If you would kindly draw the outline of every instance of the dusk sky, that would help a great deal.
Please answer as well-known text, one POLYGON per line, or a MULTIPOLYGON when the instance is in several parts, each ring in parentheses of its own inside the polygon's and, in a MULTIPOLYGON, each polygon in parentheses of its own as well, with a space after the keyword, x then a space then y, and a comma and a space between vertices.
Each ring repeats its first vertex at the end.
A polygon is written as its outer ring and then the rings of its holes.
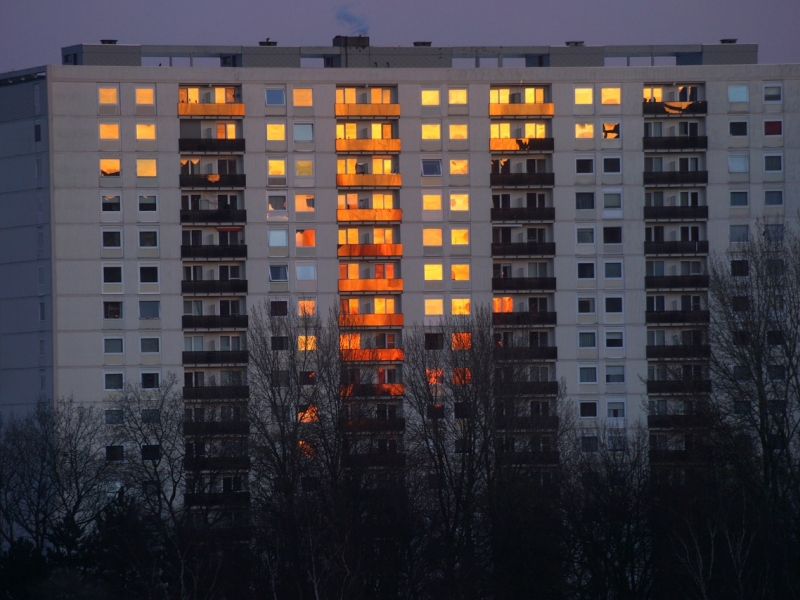
POLYGON ((102 38, 118 39, 121 44, 198 44, 253 45, 269 36, 283 46, 330 45, 333 35, 367 33, 373 45, 409 45, 418 40, 432 41, 434 46, 485 45, 561 45, 568 40, 583 40, 588 45, 694 43, 716 43, 722 38, 738 38, 739 42, 759 44, 759 63, 800 63, 798 28, 800 21, 800 0, 671 0, 663 3, 650 0, 576 0, 479 2, 475 0, 384 0, 341 2, 330 0, 255 1, 251 0, 125 0, 6 0, 0 10, 0 72, 60 62, 60 47, 81 43, 96 43, 102 38))

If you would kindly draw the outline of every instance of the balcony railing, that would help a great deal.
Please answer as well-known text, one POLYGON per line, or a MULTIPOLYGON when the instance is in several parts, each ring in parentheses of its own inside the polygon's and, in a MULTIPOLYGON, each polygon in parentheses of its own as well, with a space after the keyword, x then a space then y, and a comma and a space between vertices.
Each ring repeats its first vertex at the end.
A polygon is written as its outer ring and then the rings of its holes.
POLYGON ((179 151, 191 153, 238 153, 245 152, 245 139, 219 139, 203 138, 199 139, 189 138, 179 138, 179 151))
POLYGON ((404 384, 398 383, 388 383, 384 384, 344 384, 340 386, 340 396, 346 398, 352 397, 356 398, 375 397, 395 397, 404 395, 404 384))
POLYGON ((183 387, 183 396, 184 400, 228 400, 247 399, 249 396, 249 387, 242 385, 225 386, 221 385, 219 386, 183 387))
POLYGON ((555 381, 521 382, 517 381, 506 382, 499 381, 495 383, 495 393, 499 396, 504 396, 515 397, 521 394, 527 395, 546 396, 558 395, 559 383, 555 381))
POLYGON ((182 102, 178 104, 178 116, 218 117, 216 116, 229 117, 245 117, 245 105, 242 103, 192 103, 182 102))
POLYGON ((378 221, 391 222, 400 222, 402 219, 402 209, 337 209, 337 221, 342 222, 374 222, 378 221))
POLYGON ((711 380, 688 379, 686 380, 648 380, 646 385, 648 394, 706 394, 711 392, 711 380))
POLYGON ((688 345, 677 344, 673 345, 650 345, 646 346, 646 359, 680 359, 709 358, 711 353, 709 345, 688 345))
POLYGON ((250 466, 250 461, 249 457, 225 457, 222 456, 218 457, 184 458, 184 468, 188 471, 205 471, 209 470, 214 471, 247 470, 250 466))
POLYGON ((554 186, 554 173, 550 172, 544 172, 540 173, 490 173, 490 185, 493 187, 531 187, 554 186))
POLYGON ((519 243, 491 243, 491 250, 492 256, 522 256, 545 255, 555 255, 556 251, 556 246, 555 242, 523 242, 519 243))
POLYGON ((649 186, 691 185, 703 185, 708 183, 708 171, 675 171, 655 172, 645 171, 643 174, 644 185, 649 186))
POLYGON ((379 278, 371 279, 342 279, 338 280, 338 292, 403 292, 403 279, 395 278, 391 279, 379 278))
POLYGON ((211 364, 246 364, 249 360, 249 354, 247 351, 222 350, 218 351, 184 351, 182 354, 182 361, 184 365, 211 364))
POLYGON ((671 311, 646 311, 646 323, 649 324, 706 324, 710 322, 710 312, 706 310, 694 310, 686 311, 675 310, 671 311))
POLYGON ((215 280, 194 280, 190 281, 181 281, 181 290, 183 294, 239 294, 248 292, 248 280, 229 280, 225 281, 215 280))
POLYGON ((673 151, 696 150, 703 150, 707 149, 708 143, 707 136, 672 136, 668 137, 643 137, 643 147, 645 151, 673 151))
POLYGON ((645 276, 645 289, 684 289, 707 288, 709 285, 709 275, 679 275, 675 276, 645 276))
POLYGON ((557 322, 557 312, 510 312, 508 313, 493 313, 493 325, 498 326, 531 325, 555 325, 557 322))
POLYGON ((357 314, 339 315, 339 326, 344 327, 399 327, 404 325, 404 315, 400 313, 392 314, 357 314))
POLYGON ((523 207, 519 208, 491 208, 491 221, 553 221, 555 218, 555 207, 550 207, 532 208, 523 207))
POLYGON ((558 417, 554 415, 552 416, 537 415, 535 416, 500 416, 496 417, 495 422, 496 427, 502 429, 535 430, 553 430, 557 429, 559 421, 558 417))
POLYGON ((225 259, 247 258, 247 246, 243 244, 235 245, 181 245, 181 258, 188 259, 214 258, 225 259))
POLYGON ((185 210, 180 210, 180 219, 181 223, 246 223, 247 219, 247 210, 185 210))
POLYGON ((187 507, 191 507, 200 506, 204 507, 209 506, 222 506, 247 507, 250 503, 250 496, 249 492, 233 492, 229 493, 186 493, 184 496, 184 502, 187 507))
POLYGON ((383 454, 373 453, 371 454, 347 454, 343 456, 343 465, 347 468, 403 468, 405 464, 405 454, 395 453, 389 453, 383 454))
POLYGON ((396 153, 401 151, 401 139, 337 139, 335 142, 335 148, 337 152, 374 153, 396 153))
POLYGON ((183 431, 185 436, 242 435, 248 435, 250 431, 250 424, 246 421, 209 421, 199 422, 185 421, 183 425, 183 431))
POLYGON ((653 429, 679 429, 701 427, 709 426, 707 419, 700 415, 696 414, 672 414, 670 415, 648 415, 647 420, 648 428, 653 429))
POLYGON ((705 115, 707 112, 707 101, 680 101, 658 102, 649 102, 645 101, 643 104, 643 116, 674 116, 705 115))
POLYGON ((402 244, 343 244, 338 247, 337 256, 342 257, 401 257, 403 252, 402 244))
POLYGON ((230 329, 247 328, 248 324, 248 315, 229 315, 225 316, 215 315, 183 315, 182 320, 182 327, 185 329, 230 329))
POLYGON ((490 141, 490 151, 517 152, 550 152, 554 150, 554 138, 492 138, 490 141))
POLYGON ((394 362, 404 360, 404 350, 397 348, 392 349, 386 348, 369 348, 365 349, 345 349, 341 350, 341 356, 343 361, 354 362, 394 362))
POLYGON ((336 183, 337 187, 358 187, 377 188, 400 187, 402 184, 402 176, 399 174, 336 174, 336 183))
POLYGON ((706 220, 708 217, 708 206, 663 206, 659 207, 649 206, 644 206, 644 218, 648 220, 706 220))
POLYGON ((399 117, 401 113, 401 109, 400 104, 379 104, 365 103, 361 104, 349 103, 338 103, 334 105, 335 111, 335 116, 340 117, 399 117))
POLYGON ((489 115, 502 117, 531 116, 554 116, 554 103, 489 103, 489 115))
POLYGON ((246 174, 180 174, 179 179, 179 185, 183 188, 246 188, 246 174))
POLYGON ((351 419, 344 421, 344 430, 348 432, 362 432, 366 433, 379 432, 402 432, 405 428, 405 418, 397 418, 375 419, 351 419))
POLYGON ((512 277, 502 278, 492 277, 492 291, 515 291, 538 290, 556 290, 556 277, 512 277))
POLYGON ((674 241, 644 242, 644 250, 645 254, 708 254, 709 248, 708 241, 674 241))
POLYGON ((551 347, 498 347, 494 348, 494 359, 498 361, 512 361, 549 360, 557 360, 557 347, 553 346, 551 347))
POLYGON ((558 465, 560 458, 559 451, 523 452, 498 451, 497 456, 497 460, 500 465, 558 465))

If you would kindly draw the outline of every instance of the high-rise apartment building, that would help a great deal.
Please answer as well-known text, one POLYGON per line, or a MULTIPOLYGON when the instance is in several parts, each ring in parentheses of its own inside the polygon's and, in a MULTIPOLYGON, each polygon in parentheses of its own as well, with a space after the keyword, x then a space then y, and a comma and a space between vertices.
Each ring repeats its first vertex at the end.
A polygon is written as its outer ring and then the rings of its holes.
POLYGON ((617 435, 629 423, 648 419, 656 452, 692 443, 665 415, 692 414, 686 390, 706 391, 708 257, 746 239, 758 218, 777 229, 796 220, 800 206, 800 65, 758 65, 755 45, 608 46, 437 48, 423 42, 407 48, 371 48, 367 38, 336 38, 332 47, 282 48, 267 41, 256 47, 145 46, 104 43, 63 48, 63 64, 0 74, 0 396, 3 412, 23 410, 41 395, 101 403, 129 382, 154 389, 170 371, 183 379, 186 408, 224 401, 232 421, 248 395, 246 341, 249 309, 266 301, 274 315, 290 310, 324 313, 335 306, 351 348, 374 348, 373 416, 395 430, 403 411, 403 334, 416 325, 434 328, 443 316, 468 314, 478 305, 492 306, 498 374, 506 361, 529 363, 523 392, 530 395, 530 416, 546 416, 561 379, 587 432, 583 444, 591 451, 604 424, 617 435), (682 372, 682 382, 667 377, 667 372, 682 372))

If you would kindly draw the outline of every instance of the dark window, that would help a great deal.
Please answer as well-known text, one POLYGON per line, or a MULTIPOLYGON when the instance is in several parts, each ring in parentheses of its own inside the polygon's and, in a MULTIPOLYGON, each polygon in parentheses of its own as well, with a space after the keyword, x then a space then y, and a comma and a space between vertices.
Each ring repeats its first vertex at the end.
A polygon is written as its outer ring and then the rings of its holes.
POLYGON ((299 380, 301 385, 315 385, 316 381, 316 371, 301 371, 299 374, 299 380))
POLYGON ((102 243, 103 247, 108 248, 116 248, 121 247, 121 232, 117 231, 102 231, 102 243))
POLYGON ((159 444, 155 444, 151 445, 143 445, 141 449, 142 460, 149 461, 156 461, 160 460, 161 456, 161 448, 159 444))
POLYGON ((158 247, 158 233, 155 231, 139 231, 139 246, 143 248, 150 247, 158 247))
POLYGON ((444 348, 443 341, 443 334, 439 333, 425 333, 425 350, 440 350, 444 348))
POLYGON ((142 423, 147 424, 157 424, 161 422, 161 418, 160 410, 156 409, 143 409, 141 415, 142 423))
POLYGON ((746 296, 733 296, 731 299, 731 307, 734 312, 744 312, 749 311, 749 298, 746 296))
POLYGON ((270 301, 270 316, 288 316, 288 301, 270 301))
POLYGON ((778 136, 782 135, 782 121, 764 121, 764 136, 778 136))
POLYGON ((621 173, 621 158, 616 157, 614 158, 603 158, 603 173, 621 173))
POLYGON ((428 419, 439 419, 444 418, 445 414, 444 405, 442 404, 432 404, 427 406, 427 415, 428 419))
POLYGON ((765 205, 770 206, 783 205, 783 192, 780 190, 771 190, 769 191, 765 191, 765 205))
POLYGON ((122 267, 103 267, 103 283, 122 283, 122 267))
POLYGON ((121 209, 121 205, 120 196, 102 196, 102 205, 101 210, 104 212, 119 212, 121 209))
POLYGON ((577 192, 576 195, 576 210, 595 209, 595 196, 593 192, 577 192))
POLYGON ((580 402, 580 417, 597 417, 597 402, 580 402))
POLYGON ((153 212, 157 210, 157 201, 156 196, 150 195, 144 195, 138 197, 139 203, 139 211, 146 212, 153 212))
POLYGON ((160 377, 159 373, 141 373, 141 387, 144 389, 154 389, 160 387, 160 377))
POLYGON ((140 319, 160 319, 160 301, 139 301, 139 307, 140 319))
POLYGON ((422 176, 441 176, 442 174, 441 159, 422 159, 421 164, 422 176))
POLYGON ((39 123, 35 123, 34 126, 34 134, 35 142, 41 142, 41 124, 39 123))
POLYGON ((770 379, 775 380, 785 380, 785 365, 770 365, 767 369, 768 375, 770 379))
POLYGON ((730 122, 729 126, 730 136, 748 136, 748 123, 745 121, 737 121, 735 122, 730 122))
POLYGON ((124 460, 124 447, 120 445, 115 445, 111 446, 106 446, 106 461, 111 462, 118 462, 124 460))
POLYGON ((749 275, 749 262, 746 260, 731 260, 731 276, 744 277, 749 275))
POLYGON ((767 331, 767 341, 769 345, 779 345, 784 343, 784 336, 782 331, 775 330, 767 331))
POLYGON ((576 173, 581 174, 590 174, 594 172, 594 159, 576 159, 576 173))
POLYGON ((140 267, 140 283, 158 283, 159 279, 158 276, 158 267, 140 267))
POLYGON ((289 349, 289 340, 288 336, 271 336, 271 349, 274 351, 285 351, 289 349))
POLYGON ((605 298, 605 313, 621 313, 622 311, 623 299, 620 297, 614 297, 610 298, 605 298))
POLYGON ((583 452, 597 452, 599 449, 599 442, 597 436, 583 436, 581 439, 581 448, 583 452))
POLYGON ((122 319, 122 302, 103 302, 103 313, 105 319, 122 319))
POLYGON ((622 227, 603 227, 603 244, 622 244, 622 227))
POLYGON ((123 411, 119 409, 110 409, 105 411, 105 423, 108 425, 117 425, 123 423, 123 411))
POLYGON ((745 331, 735 331, 733 334, 733 341, 735 345, 743 346, 749 344, 750 340, 749 332, 745 331))
POLYGON ((578 279, 591 279, 595 277, 595 267, 594 263, 578 263, 578 279))

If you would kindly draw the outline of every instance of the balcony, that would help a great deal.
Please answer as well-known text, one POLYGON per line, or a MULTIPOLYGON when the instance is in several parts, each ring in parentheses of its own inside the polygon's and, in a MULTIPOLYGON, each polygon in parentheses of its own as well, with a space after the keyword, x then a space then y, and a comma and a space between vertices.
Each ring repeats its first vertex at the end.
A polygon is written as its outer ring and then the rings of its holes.
POLYGON ((552 290, 556 290, 556 278, 554 277, 493 277, 492 280, 492 291, 529 291, 552 290))
POLYGON ((342 279, 338 280, 338 290, 340 293, 345 292, 403 292, 403 279, 396 279, 374 278, 372 279, 342 279))
POLYGON ((337 222, 398 222, 402 221, 402 209, 337 209, 337 222))
POLYGON ((404 384, 398 383, 372 384, 363 384, 344 384, 340 386, 340 396, 344 398, 358 398, 381 397, 395 397, 404 395, 404 384))
POLYGON ((337 257, 401 257, 403 252, 402 244, 343 244, 338 246, 337 257))
POLYGON ((250 431, 250 424, 246 421, 210 421, 198 422, 186 421, 183 425, 183 431, 185 436, 198 436, 231 435, 248 435, 250 431))
POLYGON ((708 141, 707 136, 672 136, 668 137, 643 137, 643 149, 646 151, 683 151, 706 150, 708 145, 708 141))
POLYGON ((246 223, 247 219, 247 214, 246 210, 182 210, 180 212, 180 223, 192 223, 203 224, 210 223, 214 224, 219 223, 246 223))
POLYGON ((648 415, 647 420, 648 428, 653 429, 679 429, 705 427, 709 425, 707 419, 697 414, 672 414, 668 415, 648 415))
POLYGON ((182 325, 183 329, 236 329, 247 328, 248 324, 248 315, 229 315, 225 316, 215 315, 183 315, 182 320, 182 325))
POLYGON ((212 153, 210 154, 222 153, 226 154, 233 153, 241 153, 245 152, 245 139, 218 139, 204 138, 200 139, 186 138, 179 138, 179 151, 189 153, 212 153))
POLYGON ((691 289, 708 288, 709 284, 709 275, 680 275, 676 276, 645 276, 645 289, 691 289))
POLYGON ((181 258, 186 259, 238 259, 247 257, 247 246, 243 244, 235 245, 181 245, 181 258))
POLYGON ((404 350, 397 348, 366 348, 364 349, 345 349, 341 350, 342 361, 350 362, 396 362, 404 360, 404 350))
POLYGON ((522 326, 531 325, 556 325, 557 321, 557 312, 510 312, 508 313, 493 313, 492 319, 495 326, 514 326, 518 325, 522 326))
POLYGON ((491 221, 555 221, 555 207, 532 208, 522 207, 520 208, 491 208, 491 221))
POLYGON ((212 506, 243 507, 249 506, 250 502, 250 496, 249 492, 233 492, 229 493, 188 493, 184 494, 184 502, 187 507, 194 507, 199 506, 203 507, 212 506))
POLYGON ((228 457, 221 456, 217 457, 184 458, 184 468, 188 471, 218 471, 247 470, 250 466, 250 461, 249 457, 228 457))
POLYGON ((709 248, 708 241, 672 241, 644 242, 644 250, 645 254, 661 255, 684 254, 708 254, 709 248))
POLYGON ((541 187, 545 186, 550 187, 554 186, 554 173, 550 172, 545 172, 541 173, 490 173, 490 185, 493 187, 499 187, 503 188, 512 187, 541 187))
POLYGON ((528 104, 524 103, 489 103, 489 115, 493 117, 518 117, 541 116, 554 116, 554 103, 532 103, 528 104))
POLYGON ((495 420, 495 426, 500 429, 511 430, 554 430, 558 428, 559 419, 556 415, 550 416, 537 415, 535 416, 498 416, 495 420))
POLYGON ((645 186, 668 186, 691 185, 703 185, 708 183, 708 171, 675 171, 653 172, 645 171, 643 174, 643 181, 645 186))
POLYGON ((242 103, 194 103, 182 102, 178 104, 178 116, 197 117, 245 117, 245 105, 242 103))
POLYGON ((540 396, 554 396, 558 394, 560 384, 556 381, 521 382, 517 381, 506 382, 498 381, 495 384, 495 392, 497 396, 516 397, 522 394, 540 396))
POLYGON ((249 398, 249 387, 241 385, 234 385, 232 386, 217 386, 183 387, 183 400, 244 400, 249 398))
POLYGON ((522 452, 498 451, 497 456, 497 460, 500 465, 558 465, 560 458, 559 451, 522 452))
POLYGON ((335 116, 340 117, 399 117, 401 113, 400 104, 379 104, 365 103, 361 104, 349 103, 338 103, 334 105, 335 111, 335 116))
POLYGON ((249 360, 249 353, 246 351, 221 350, 219 351, 184 351, 182 354, 182 361, 184 365, 197 365, 201 364, 208 365, 246 364, 249 360))
POLYGON ((647 220, 708 220, 708 206, 663 206, 659 207, 649 206, 644 206, 644 218, 647 220))
POLYGON ((649 102, 645 101, 643 104, 643 115, 648 117, 657 116, 673 116, 682 117, 696 115, 703 115, 707 114, 707 101, 680 101, 658 102, 649 102))
POLYGON ((654 346, 650 345, 646 346, 646 359, 690 359, 709 358, 711 354, 710 345, 688 345, 677 344, 673 345, 658 345, 654 346))
POLYGON ((404 323, 404 315, 400 313, 392 314, 357 314, 339 315, 338 321, 340 327, 401 327, 404 323))
POLYGON ((343 465, 347 468, 403 468, 405 465, 405 454, 393 453, 382 454, 374 453, 372 454, 348 454, 343 456, 343 465))
POLYGON ((491 253, 493 257, 506 256, 528 256, 555 255, 556 251, 556 246, 555 242, 523 242, 519 243, 491 243, 491 253))
POLYGON ((517 152, 534 152, 538 153, 545 152, 552 152, 554 149, 554 138, 492 138, 490 141, 490 151, 517 152))
POLYGON ((226 188, 246 188, 246 178, 245 174, 180 174, 179 179, 179 185, 183 188, 198 188, 202 189, 209 188, 213 189, 226 188))
POLYGON ((342 188, 354 187, 365 188, 381 188, 400 187, 402 184, 402 176, 399 174, 336 174, 336 186, 342 188))
POLYGON ((181 281, 181 290, 183 294, 240 294, 248 292, 248 280, 229 280, 225 281, 215 280, 191 280, 191 281, 181 281))
POLYGON ((393 432, 402 432, 405 428, 405 418, 387 418, 385 419, 351 419, 344 421, 344 430, 348 432, 362 433, 393 432))
POLYGON ((363 153, 396 153, 401 151, 401 139, 339 139, 335 140, 336 152, 363 153))
POLYGON ((647 393, 660 395, 675 394, 707 394, 711 392, 711 380, 689 379, 686 380, 650 380, 646 382, 647 393))
POLYGON ((696 310, 684 311, 675 310, 671 311, 646 311, 646 324, 660 324, 664 325, 679 324, 708 324, 710 321, 710 312, 706 310, 696 310))
POLYGON ((495 361, 524 361, 547 360, 557 360, 557 347, 554 346, 550 347, 495 347, 493 353, 495 361))

